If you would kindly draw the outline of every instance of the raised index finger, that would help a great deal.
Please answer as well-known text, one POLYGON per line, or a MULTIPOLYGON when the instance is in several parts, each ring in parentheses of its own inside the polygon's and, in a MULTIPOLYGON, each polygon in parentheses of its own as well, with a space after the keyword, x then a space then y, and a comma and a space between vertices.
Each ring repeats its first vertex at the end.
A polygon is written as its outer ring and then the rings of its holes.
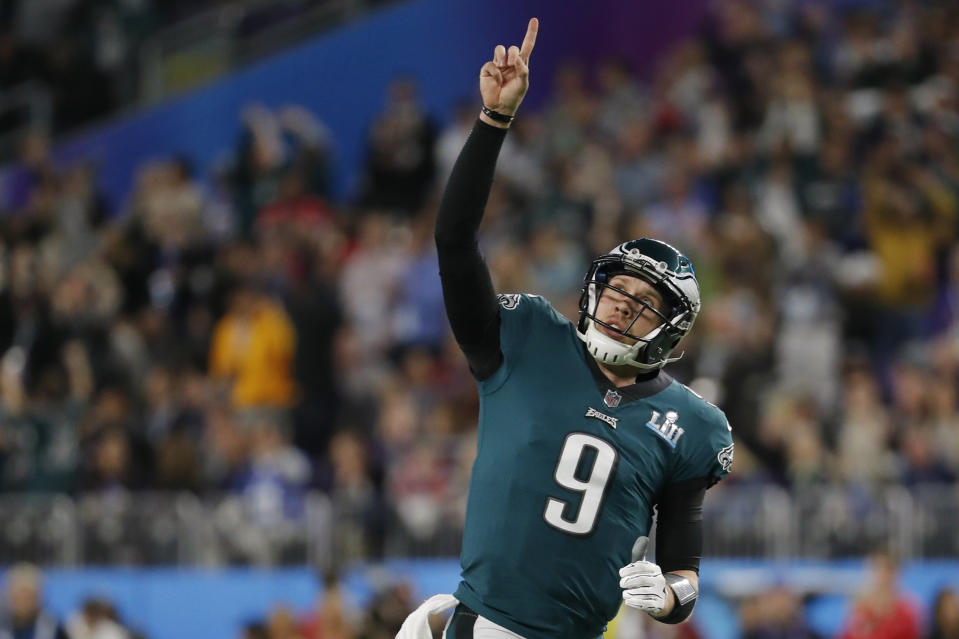
POLYGON ((538 30, 538 18, 532 17, 529 22, 527 31, 520 50, 520 55, 525 63, 529 63, 529 58, 535 45, 536 38, 538 30))

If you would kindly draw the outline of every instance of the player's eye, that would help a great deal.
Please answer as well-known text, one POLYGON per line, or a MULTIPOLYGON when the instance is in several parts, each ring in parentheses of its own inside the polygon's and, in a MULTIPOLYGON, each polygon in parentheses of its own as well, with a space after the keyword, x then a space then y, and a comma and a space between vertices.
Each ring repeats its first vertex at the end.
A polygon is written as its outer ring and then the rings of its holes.
POLYGON ((616 302, 621 303, 630 303, 631 299, 627 296, 616 290, 610 290, 609 295, 610 299, 616 302))

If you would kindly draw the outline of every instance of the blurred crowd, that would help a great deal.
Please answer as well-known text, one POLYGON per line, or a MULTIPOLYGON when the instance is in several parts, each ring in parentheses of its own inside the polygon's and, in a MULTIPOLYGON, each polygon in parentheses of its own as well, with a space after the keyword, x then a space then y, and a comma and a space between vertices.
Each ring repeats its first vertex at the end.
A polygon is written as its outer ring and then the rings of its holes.
MULTIPOLYGON (((54 132, 64 132, 103 116, 118 106, 130 102, 136 91, 136 49, 150 33, 162 24, 164 16, 151 0, 11 0, 0 3, 0 95, 7 95, 28 85, 49 92, 50 103, 49 124, 54 132)), ((0 102, 0 134, 30 121, 30 115, 21 106, 0 102)))
MULTIPOLYGON (((833 572, 820 583, 748 584, 740 579, 736 585, 737 593, 717 592, 738 616, 728 631, 743 639, 822 639, 828 635, 841 639, 959 639, 959 591, 956 586, 939 586, 928 607, 902 586, 897 558, 882 550, 871 556, 863 579, 844 586, 833 572), (827 633, 820 614, 817 625, 811 622, 809 613, 820 601, 847 597, 827 624, 836 630, 827 633)), ((393 639, 409 611, 419 603, 418 595, 408 583, 381 574, 366 605, 361 607, 334 574, 325 575, 314 602, 304 610, 295 610, 285 603, 274 604, 262 618, 250 618, 238 628, 237 639, 393 639)), ((125 622, 108 596, 87 596, 66 619, 60 620, 44 606, 43 573, 31 564, 17 564, 6 572, 0 619, 0 637, 15 639, 145 639, 146 635, 133 624, 125 622)), ((624 607, 603 633, 606 639, 700 639, 709 634, 695 615, 689 624, 662 625, 641 612, 624 607)), ((430 618, 434 637, 440 637, 446 620, 442 615, 430 618)))
MULTIPOLYGON (((927 610, 914 594, 901 588, 899 563, 895 556, 884 551, 872 555, 868 563, 868 575, 845 607, 844 617, 835 636, 839 639, 938 639, 959 636, 959 596, 955 588, 941 587, 934 596, 931 606, 927 610)), ((829 592, 819 592, 814 588, 805 590, 781 584, 741 599, 739 606, 740 635, 745 639, 820 639, 824 634, 813 630, 806 612, 819 596, 829 596, 829 592)))
POLYGON ((30 564, 21 563, 10 567, 5 574, 5 596, 3 600, 3 617, 0 623, 0 637, 7 639, 143 639, 143 635, 124 626, 112 602, 105 597, 95 596, 86 598, 77 610, 66 620, 60 620, 44 608, 43 574, 38 568, 30 564))
MULTIPOLYGON (((139 49, 149 37, 161 29, 205 10, 229 4, 230 0, 167 0, 160 2, 152 0, 5 0, 0 5, 0 95, 31 85, 49 92, 50 102, 49 125, 54 133, 62 133, 104 117, 121 106, 135 101, 139 87, 139 49)), ((20 108, 4 105, 0 103, 0 133, 12 130, 29 120, 29 115, 20 108)))
MULTIPOLYGON (((0 4, 0 143, 7 134, 26 124, 49 127, 55 134, 62 134, 104 118, 121 108, 137 102, 144 82, 143 53, 151 38, 169 27, 183 24, 199 14, 219 11, 218 27, 231 26, 228 32, 220 34, 234 39, 233 45, 260 35, 272 27, 293 23, 309 11, 323 5, 325 0, 285 0, 281 2, 232 0, 4 0, 0 4), (41 116, 30 113, 26 103, 12 98, 24 89, 39 90, 49 96, 48 112, 41 116)), ((209 61, 197 56, 181 64, 184 68, 166 68, 166 74, 202 74, 209 61)), ((381 2, 353 2, 352 11, 381 2)), ((6 147, 0 144, 0 161, 6 161, 6 147)), ((236 52, 226 49, 221 55, 228 56, 236 52)))
MULTIPOLYGON (((336 577, 331 575, 324 579, 315 605, 305 612, 296 612, 284 604, 274 605, 263 619, 250 619, 232 636, 240 639, 393 639, 410 609, 414 606, 412 589, 406 583, 381 583, 365 610, 358 609, 344 593, 336 577)), ((47 608, 45 601, 44 574, 33 564, 19 563, 5 570, 3 596, 0 600, 0 639, 146 639, 147 635, 134 625, 124 620, 109 596, 98 594, 83 597, 77 609, 60 619, 47 608)))
MULTIPOLYGON (((237 495, 250 519, 275 528, 302 520, 308 491, 324 491, 337 513, 339 558, 380 556, 426 544, 437 554, 456 554, 474 448, 477 401, 474 384, 447 327, 431 236, 440 189, 477 114, 478 102, 470 97, 441 124, 421 103, 414 81, 397 79, 369 130, 363 181, 347 203, 332 199, 330 135, 313 113, 296 106, 246 109, 232 155, 209 176, 197 175, 188 157, 161 158, 139 167, 129 200, 112 211, 89 165, 54 168, 46 135, 33 131, 22 140, 20 165, 5 173, 0 205, 0 491, 111 496, 152 489, 237 495)), ((499 292, 538 292, 573 319, 587 261, 627 238, 651 235, 674 243, 692 257, 703 289, 704 310, 671 373, 726 409, 738 444, 731 485, 959 487, 959 252, 955 244, 959 204, 959 10, 953 3, 904 1, 847 8, 841 3, 719 2, 701 30, 669 51, 650 81, 641 81, 625 61, 609 59, 590 70, 571 62, 556 70, 550 99, 538 110, 522 110, 506 141, 482 229, 482 244, 499 292)))
MULTIPOLYGON (((380 116, 370 124, 362 183, 346 203, 333 199, 330 134, 315 115, 297 106, 246 109, 230 160, 199 176, 188 157, 160 158, 139 168, 130 199, 115 210, 100 192, 92 166, 53 167, 48 134, 32 131, 20 144, 20 164, 4 173, 0 194, 0 494, 91 496, 108 504, 150 490, 233 495, 243 512, 224 518, 239 530, 283 536, 307 517, 307 495, 320 490, 333 504, 337 560, 397 554, 456 554, 475 442, 477 393, 445 321, 431 228, 443 184, 479 110, 472 96, 448 115, 428 112, 413 81, 399 78, 389 90, 380 116)), ((670 241, 692 256, 703 289, 704 311, 671 374, 725 408, 738 444, 734 474, 719 486, 780 486, 796 492, 828 485, 862 493, 897 484, 915 492, 934 484, 959 493, 959 8, 947 2, 806 3, 718 2, 701 30, 669 51, 650 79, 642 79, 622 60, 608 59, 591 68, 570 62, 556 71, 550 97, 539 110, 522 109, 504 146, 482 231, 482 246, 499 291, 540 293, 573 319, 588 259, 629 238, 649 235, 670 241)), ((0 93, 30 78, 54 91, 54 135, 107 113, 136 92, 131 53, 151 30, 215 2, 0 1, 0 93)), ((365 610, 353 609, 331 576, 314 611, 304 618, 281 606, 243 630, 243 639, 391 638, 414 602, 408 585, 386 584, 365 610)), ((897 592, 895 560, 878 557, 869 587, 851 611, 840 636, 959 638, 959 596, 944 588, 929 611, 897 592)), ((93 597, 61 625, 41 611, 39 572, 22 565, 7 573, 7 615, 0 636, 133 639, 111 602, 93 597)), ((808 626, 802 593, 782 586, 738 601, 742 636, 757 639, 818 637, 808 626)), ((626 616, 610 629, 612 637, 697 636, 696 627, 649 627, 626 616)), ((256 561, 262 554, 247 548, 230 559, 256 561)))

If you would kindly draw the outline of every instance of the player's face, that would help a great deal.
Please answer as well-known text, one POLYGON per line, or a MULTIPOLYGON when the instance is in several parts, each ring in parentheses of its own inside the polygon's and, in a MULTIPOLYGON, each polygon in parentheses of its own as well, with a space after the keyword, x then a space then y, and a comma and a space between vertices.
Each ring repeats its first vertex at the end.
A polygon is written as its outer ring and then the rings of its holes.
POLYGON ((637 337, 642 337, 661 324, 663 320, 646 305, 660 311, 664 308, 664 301, 662 296, 651 284, 639 278, 626 275, 617 275, 610 279, 608 287, 603 288, 595 314, 597 319, 624 332, 629 332, 626 337, 597 323, 597 327, 600 331, 621 342, 631 345, 637 342, 637 337))

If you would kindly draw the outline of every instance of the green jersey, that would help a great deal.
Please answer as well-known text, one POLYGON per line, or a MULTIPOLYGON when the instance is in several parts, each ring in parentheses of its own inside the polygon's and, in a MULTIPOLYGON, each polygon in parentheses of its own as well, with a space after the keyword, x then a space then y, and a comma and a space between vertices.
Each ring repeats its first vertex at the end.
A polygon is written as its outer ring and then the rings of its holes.
POLYGON ((501 348, 505 361, 491 377, 479 382, 480 406, 477 455, 472 471, 461 560, 462 580, 455 594, 460 601, 488 619, 529 639, 583 639, 601 635, 607 622, 617 613, 621 602, 618 570, 630 562, 630 551, 637 536, 649 534, 656 498, 669 483, 705 478, 716 482, 730 472, 733 449, 730 430, 723 412, 662 372, 651 382, 615 390, 586 351, 572 323, 554 311, 547 301, 534 295, 501 295, 501 348))

